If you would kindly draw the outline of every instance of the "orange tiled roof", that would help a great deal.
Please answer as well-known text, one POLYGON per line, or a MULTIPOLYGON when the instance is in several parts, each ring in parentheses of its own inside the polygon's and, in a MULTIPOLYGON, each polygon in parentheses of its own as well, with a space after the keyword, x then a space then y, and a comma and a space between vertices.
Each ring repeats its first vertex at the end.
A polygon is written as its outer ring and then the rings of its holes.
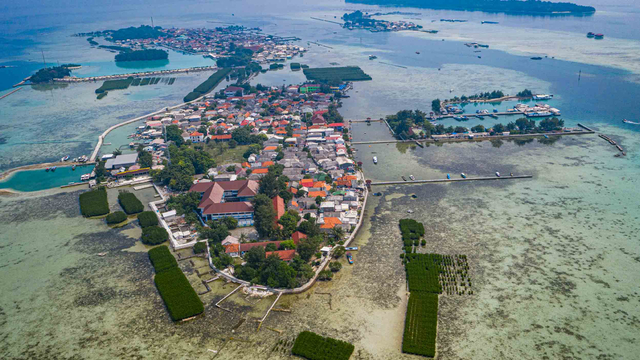
POLYGON ((266 174, 268 173, 268 169, 266 168, 257 168, 259 169, 255 169, 251 172, 254 174, 266 174))
POLYGON ((326 192, 324 191, 312 191, 308 193, 308 195, 310 198, 314 198, 318 196, 325 197, 326 197, 326 192))
POLYGON ((339 218, 335 217, 325 217, 324 220, 324 225, 323 223, 320 227, 324 229, 331 229, 338 225, 342 224, 342 223, 339 218))
POLYGON ((263 149, 266 151, 272 151, 277 149, 277 146, 268 146, 263 149))

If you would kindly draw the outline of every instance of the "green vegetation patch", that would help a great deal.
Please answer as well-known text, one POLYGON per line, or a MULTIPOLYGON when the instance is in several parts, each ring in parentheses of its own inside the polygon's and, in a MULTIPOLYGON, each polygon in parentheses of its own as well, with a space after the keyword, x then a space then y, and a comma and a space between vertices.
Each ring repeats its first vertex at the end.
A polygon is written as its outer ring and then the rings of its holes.
POLYGON ((294 355, 300 356, 310 360, 348 360, 354 351, 354 346, 351 344, 343 341, 321 336, 312 332, 306 331, 302 331, 298 336, 295 341, 292 351, 294 355))
POLYGON ((95 189, 81 194, 80 193, 79 200, 80 204, 81 214, 86 217, 100 216, 105 215, 109 213, 109 206, 105 187, 99 187, 95 189))
POLYGON ((294 62, 290 63, 290 66, 291 70, 300 70, 301 68, 301 64, 299 63, 292 63, 294 62))
POLYGON ((168 240, 168 235, 167 231, 163 228, 158 226, 150 226, 142 228, 142 234, 141 239, 144 244, 153 245, 157 245, 162 243, 168 240))
POLYGON ((137 218, 141 227, 144 228, 151 226, 157 226, 159 222, 158 223, 158 218, 154 211, 145 211, 138 214, 137 218))
POLYGON ((154 281, 159 292, 167 308, 172 319, 177 321, 197 315, 204 311, 204 307, 202 302, 179 267, 172 267, 164 270, 156 274, 154 281))
POLYGON ((153 27, 146 25, 142 25, 138 27, 132 27, 124 28, 111 32, 111 39, 115 41, 119 40, 138 39, 152 39, 160 37, 166 34, 160 31, 161 27, 153 27))
POLYGON ((185 103, 186 102, 192 101, 201 96, 209 92, 214 89, 217 85, 231 73, 232 69, 228 68, 224 68, 219 70, 213 74, 205 81, 199 85, 190 93, 183 99, 185 103))
POLYGON ((158 49, 147 49, 143 50, 138 50, 118 53, 115 57, 115 62, 140 61, 163 60, 168 59, 168 52, 158 49))
POLYGON ((171 253, 169 249, 166 245, 164 245, 152 249, 148 252, 150 260, 157 274, 169 269, 178 268, 178 264, 176 259, 171 253))
POLYGON ((134 78, 131 84, 131 86, 139 86, 141 82, 142 79, 140 78, 134 78))
POLYGON ((102 93, 101 93, 97 95, 97 99, 100 100, 108 95, 108 92, 104 92, 102 93))
POLYGON ((71 71, 65 66, 58 66, 56 67, 49 67, 38 70, 38 71, 28 79, 35 84, 39 83, 48 82, 54 79, 61 78, 71 75, 71 71))
POLYGON ((134 214, 142 212, 144 209, 142 202, 132 193, 123 191, 118 194, 118 200, 120 204, 124 211, 128 214, 134 214))
POLYGON ((96 95, 104 92, 112 90, 118 90, 127 89, 131 84, 133 80, 133 77, 129 77, 125 79, 111 80, 105 80, 101 87, 95 90, 96 95))
POLYGON ((313 68, 304 69, 303 72, 308 80, 315 81, 322 83, 326 83, 335 84, 347 81, 367 81, 373 79, 368 75, 358 66, 348 66, 346 67, 313 68))
POLYGON ((402 349, 403 353, 407 353, 431 357, 435 357, 437 328, 438 304, 438 295, 427 293, 411 293, 409 298, 405 321, 402 349))
POLYGON ((111 45, 99 45, 98 48, 113 50, 121 52, 131 52, 132 50, 131 48, 127 47, 111 45))
POLYGON ((106 220, 107 224, 113 225, 114 224, 118 224, 123 222, 127 220, 127 215, 122 211, 116 211, 107 215, 106 220))

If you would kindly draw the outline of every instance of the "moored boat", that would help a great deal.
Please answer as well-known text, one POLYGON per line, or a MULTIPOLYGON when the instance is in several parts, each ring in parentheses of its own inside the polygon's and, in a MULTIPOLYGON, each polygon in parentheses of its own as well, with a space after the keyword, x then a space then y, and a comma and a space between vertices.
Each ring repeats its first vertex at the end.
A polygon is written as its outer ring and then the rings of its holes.
POLYGON ((465 179, 467 178, 466 174, 465 173, 461 173, 461 177, 465 179))
POLYGON ((374 156, 373 159, 373 163, 376 164, 378 163, 377 156, 374 156))
POLYGON ((588 38, 594 38, 595 36, 595 34, 593 32, 589 32, 587 35, 588 38))
POLYGON ((447 179, 451 179, 451 178, 450 174, 447 174, 447 179))
POLYGON ((72 170, 75 171, 76 167, 75 163, 72 167, 72 170))
POLYGON ((48 167, 44 170, 47 172, 51 171, 50 170, 50 168, 48 167))
POLYGON ((55 166, 51 167, 50 169, 52 172, 56 170, 58 168, 55 166))
POLYGON ((405 176, 403 174, 401 177, 403 181, 407 181, 405 176))
POLYGON ((352 254, 349 252, 346 253, 346 257, 347 259, 349 264, 353 264, 354 263, 353 260, 352 254))
POLYGON ((604 38, 604 34, 598 33, 599 34, 595 34, 594 38, 599 40, 604 38))
POLYGON ((412 175, 410 175, 409 178, 413 181, 415 181, 415 177, 412 175))
POLYGON ((499 172, 497 172, 495 173, 497 177, 500 177, 501 176, 499 172))

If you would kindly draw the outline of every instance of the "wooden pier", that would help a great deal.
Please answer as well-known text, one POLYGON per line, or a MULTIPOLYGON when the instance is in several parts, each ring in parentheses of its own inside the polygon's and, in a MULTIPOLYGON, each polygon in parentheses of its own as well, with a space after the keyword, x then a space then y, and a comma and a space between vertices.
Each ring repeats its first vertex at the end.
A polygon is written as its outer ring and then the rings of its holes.
POLYGON ((0 100, 5 98, 14 93, 22 89, 21 87, 18 88, 13 90, 9 92, 8 93, 1 96, 0 95, 0 100))
MULTIPOLYGON (((603 139, 610 143, 611 145, 615 146, 620 153, 624 156, 626 156, 626 153, 623 148, 612 139, 605 135, 601 134, 598 135, 598 136, 603 139)), ((616 156, 620 156, 620 154, 616 154, 616 156)))
POLYGON ((440 183, 459 182, 478 181, 501 180, 526 179, 532 178, 532 175, 515 175, 513 176, 507 176, 499 177, 495 176, 491 177, 460 178, 454 179, 433 179, 425 180, 393 181, 371 182, 370 185, 373 186, 396 185, 403 184, 421 184, 440 183))

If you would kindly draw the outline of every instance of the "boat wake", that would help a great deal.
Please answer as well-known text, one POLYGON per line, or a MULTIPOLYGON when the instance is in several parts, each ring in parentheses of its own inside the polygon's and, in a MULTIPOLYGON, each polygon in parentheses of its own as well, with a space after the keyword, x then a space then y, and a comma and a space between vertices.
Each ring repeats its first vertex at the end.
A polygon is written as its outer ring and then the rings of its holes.
POLYGON ((640 125, 640 123, 639 122, 635 122, 624 119, 623 122, 628 124, 639 125, 640 125))

